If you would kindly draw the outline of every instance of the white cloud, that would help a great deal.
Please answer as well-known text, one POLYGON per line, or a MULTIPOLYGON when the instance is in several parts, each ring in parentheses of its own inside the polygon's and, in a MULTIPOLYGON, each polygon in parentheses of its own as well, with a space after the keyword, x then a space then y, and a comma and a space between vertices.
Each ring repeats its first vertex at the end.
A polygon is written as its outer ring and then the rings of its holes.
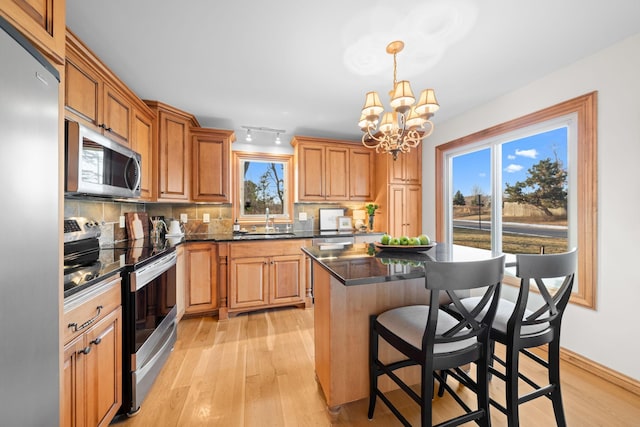
POLYGON ((487 174, 485 173, 479 173, 479 177, 483 178, 486 177, 487 174))
POLYGON ((533 159, 537 158, 538 153, 536 149, 530 149, 528 150, 516 150, 516 155, 533 159))
POLYGON ((504 169, 506 173, 513 173, 521 171, 523 169, 523 165, 511 164, 504 169))
POLYGON ((517 157, 514 155, 510 155, 512 154, 508 155, 507 154, 507 159, 512 160, 513 160, 517 157))

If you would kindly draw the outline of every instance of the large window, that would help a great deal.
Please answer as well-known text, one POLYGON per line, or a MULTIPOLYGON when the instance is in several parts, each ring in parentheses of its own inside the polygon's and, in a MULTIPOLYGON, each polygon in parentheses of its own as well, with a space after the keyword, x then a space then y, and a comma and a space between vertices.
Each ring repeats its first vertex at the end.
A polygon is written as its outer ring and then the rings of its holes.
POLYGON ((287 222, 291 221, 292 203, 291 197, 292 173, 292 156, 271 154, 238 152, 234 152, 234 160, 235 204, 235 216, 241 222, 256 222, 264 219, 268 208, 270 218, 277 222, 287 222))
MULTIPOLYGON (((563 252, 574 247, 578 247, 579 261, 577 279, 572 298, 573 302, 595 308, 596 186, 596 128, 595 113, 596 93, 592 93, 521 118, 436 147, 438 187, 437 196, 437 239, 455 246, 456 250, 479 251, 510 254, 508 261, 517 253, 550 253, 563 252)), ((517 283, 506 278, 507 283, 517 283)))

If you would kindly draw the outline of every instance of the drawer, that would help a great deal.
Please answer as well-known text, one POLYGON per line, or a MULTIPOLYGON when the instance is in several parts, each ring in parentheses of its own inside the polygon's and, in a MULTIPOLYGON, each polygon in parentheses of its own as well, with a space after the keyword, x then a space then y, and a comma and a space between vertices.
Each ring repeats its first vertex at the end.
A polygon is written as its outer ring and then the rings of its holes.
POLYGON ((291 240, 280 240, 276 241, 272 240, 263 241, 241 242, 234 242, 230 244, 230 256, 233 260, 235 258, 256 257, 265 257, 285 255, 302 255, 301 248, 305 246, 309 246, 309 239, 293 239, 291 240))
POLYGON ((65 344, 88 329, 103 318, 108 314, 121 305, 121 278, 118 274, 92 286, 84 291, 71 296, 64 301, 63 329, 62 333, 65 344))

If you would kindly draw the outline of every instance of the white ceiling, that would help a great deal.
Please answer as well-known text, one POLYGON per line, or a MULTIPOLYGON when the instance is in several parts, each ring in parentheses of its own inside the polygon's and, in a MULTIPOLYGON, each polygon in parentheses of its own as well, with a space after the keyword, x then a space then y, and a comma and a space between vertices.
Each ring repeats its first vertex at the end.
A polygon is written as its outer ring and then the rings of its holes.
MULTIPOLYGON (((406 0, 401 2, 362 0, 326 0, 313 2, 301 0, 248 1, 190 0, 180 2, 156 0, 66 0, 68 26, 142 99, 155 99, 194 114, 202 126, 235 129, 239 140, 244 140, 244 126, 286 129, 283 141, 289 141, 292 135, 361 139, 357 123, 366 91, 377 90, 386 106, 392 83, 393 58, 384 51, 387 43, 397 39, 405 40, 405 50, 398 54, 398 80, 410 80, 416 97, 423 88, 434 87, 441 107, 434 119, 437 133, 438 124, 640 31, 640 0, 541 0, 531 1, 495 0, 406 0)), ((254 133, 254 143, 271 144, 274 134, 254 133)))

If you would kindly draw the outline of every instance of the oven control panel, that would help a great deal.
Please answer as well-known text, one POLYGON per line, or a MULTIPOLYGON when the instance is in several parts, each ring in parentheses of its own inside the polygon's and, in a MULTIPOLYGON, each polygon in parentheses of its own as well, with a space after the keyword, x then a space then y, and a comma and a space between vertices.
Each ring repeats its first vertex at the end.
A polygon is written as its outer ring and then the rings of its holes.
POLYGON ((64 219, 64 243, 87 239, 96 238, 100 237, 101 232, 100 225, 97 221, 82 217, 68 217, 64 219))

